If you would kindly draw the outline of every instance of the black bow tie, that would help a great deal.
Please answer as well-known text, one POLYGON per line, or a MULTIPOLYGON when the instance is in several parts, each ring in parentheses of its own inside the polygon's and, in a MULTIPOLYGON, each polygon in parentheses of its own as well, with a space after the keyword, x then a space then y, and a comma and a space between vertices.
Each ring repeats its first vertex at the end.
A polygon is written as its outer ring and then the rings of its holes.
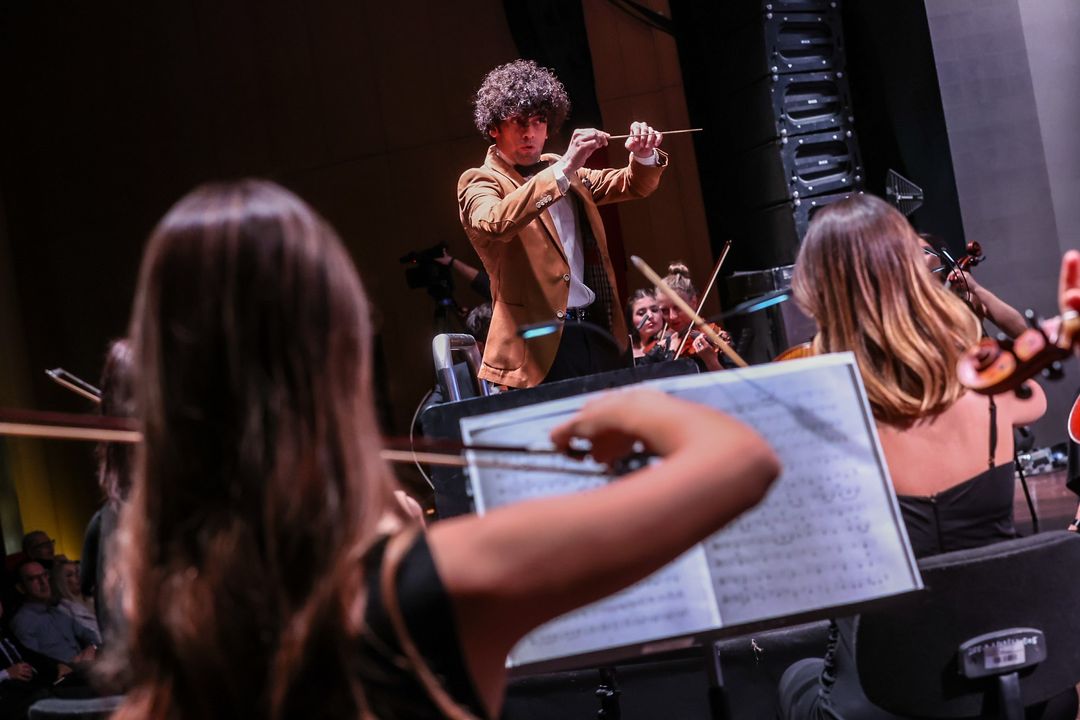
POLYGON ((527 178, 535 175, 547 168, 549 165, 548 161, 541 161, 531 165, 514 165, 515 170, 523 177, 527 178))

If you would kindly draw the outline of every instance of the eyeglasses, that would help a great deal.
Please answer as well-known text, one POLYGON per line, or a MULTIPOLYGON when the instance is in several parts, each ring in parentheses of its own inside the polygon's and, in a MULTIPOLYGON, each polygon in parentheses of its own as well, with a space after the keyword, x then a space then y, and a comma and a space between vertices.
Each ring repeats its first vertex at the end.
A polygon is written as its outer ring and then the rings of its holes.
POLYGON ((34 544, 29 547, 30 550, 35 550, 43 547, 50 546, 54 546, 56 541, 52 539, 48 539, 34 544))

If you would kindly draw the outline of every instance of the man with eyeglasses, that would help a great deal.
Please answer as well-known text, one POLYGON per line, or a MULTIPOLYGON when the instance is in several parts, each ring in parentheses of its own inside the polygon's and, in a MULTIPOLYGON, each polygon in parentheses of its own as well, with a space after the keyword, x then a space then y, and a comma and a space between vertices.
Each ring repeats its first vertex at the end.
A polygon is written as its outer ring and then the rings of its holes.
POLYGON ((78 623, 55 605, 49 580, 49 574, 39 562, 27 559, 17 569, 18 589, 25 597, 25 602, 12 619, 11 630, 21 643, 32 650, 69 666, 94 660, 96 656, 96 645, 101 642, 94 631, 78 623))
POLYGON ((47 570, 51 570, 55 555, 55 541, 44 531, 38 529, 24 535, 22 546, 27 557, 39 563, 47 570))

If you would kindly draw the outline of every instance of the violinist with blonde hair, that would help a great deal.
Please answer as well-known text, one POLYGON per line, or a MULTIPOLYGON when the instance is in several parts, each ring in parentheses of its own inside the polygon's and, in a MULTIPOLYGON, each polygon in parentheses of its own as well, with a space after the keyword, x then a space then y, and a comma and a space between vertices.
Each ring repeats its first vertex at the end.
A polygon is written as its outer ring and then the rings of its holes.
MULTIPOLYGON (((722 369, 719 348, 713 344, 706 335, 693 329, 693 319, 689 316, 667 295, 658 288, 656 292, 661 312, 669 335, 664 341, 673 353, 678 353, 678 357, 694 357, 704 371, 713 371, 722 369), (689 334, 684 343, 682 339, 689 334), (679 352, 680 344, 684 348, 679 352)), ((681 262, 675 261, 668 265, 668 273, 663 279, 664 283, 692 308, 696 308, 700 302, 699 293, 690 276, 689 268, 681 262)), ((723 339, 730 344, 730 338, 725 331, 717 329, 723 339)))
MULTIPOLYGON (((812 221, 796 262, 793 284, 794 301, 818 323, 812 346, 814 353, 853 352, 861 373, 895 491, 915 554, 919 557, 985 545, 1016 537, 1013 521, 1013 427, 1033 422, 1045 412, 1046 400, 1040 386, 1030 381, 1024 398, 1012 393, 991 398, 964 390, 955 371, 958 356, 981 338, 980 321, 965 303, 935 280, 924 263, 921 240, 902 214, 883 201, 870 195, 858 195, 823 208, 812 221)), ((782 717, 845 720, 887 717, 864 697, 855 670, 851 619, 843 619, 834 623, 826 660, 801 660, 786 671, 780 686, 782 717)))

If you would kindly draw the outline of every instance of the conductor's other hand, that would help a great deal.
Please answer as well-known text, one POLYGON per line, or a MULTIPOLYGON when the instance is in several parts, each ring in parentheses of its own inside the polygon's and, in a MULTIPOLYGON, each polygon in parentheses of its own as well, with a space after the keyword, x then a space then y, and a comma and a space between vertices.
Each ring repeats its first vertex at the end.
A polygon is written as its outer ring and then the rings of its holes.
POLYGON ((607 146, 609 134, 599 130, 590 128, 575 130, 563 159, 566 164, 566 172, 573 172, 581 168, 591 155, 599 148, 607 146))
POLYGON ((600 463, 610 463, 625 457, 633 451, 636 442, 641 441, 647 450, 660 456, 669 456, 685 448, 704 453, 717 446, 715 439, 731 432, 731 425, 737 421, 704 405, 683 400, 653 389, 634 389, 611 392, 585 404, 575 416, 551 432, 552 442, 563 451, 569 449, 572 438, 591 442, 591 456, 600 463))
POLYGON ((663 138, 662 133, 657 132, 645 122, 633 122, 630 127, 630 137, 625 141, 625 146, 637 159, 646 160, 652 157, 656 148, 660 146, 663 138))

